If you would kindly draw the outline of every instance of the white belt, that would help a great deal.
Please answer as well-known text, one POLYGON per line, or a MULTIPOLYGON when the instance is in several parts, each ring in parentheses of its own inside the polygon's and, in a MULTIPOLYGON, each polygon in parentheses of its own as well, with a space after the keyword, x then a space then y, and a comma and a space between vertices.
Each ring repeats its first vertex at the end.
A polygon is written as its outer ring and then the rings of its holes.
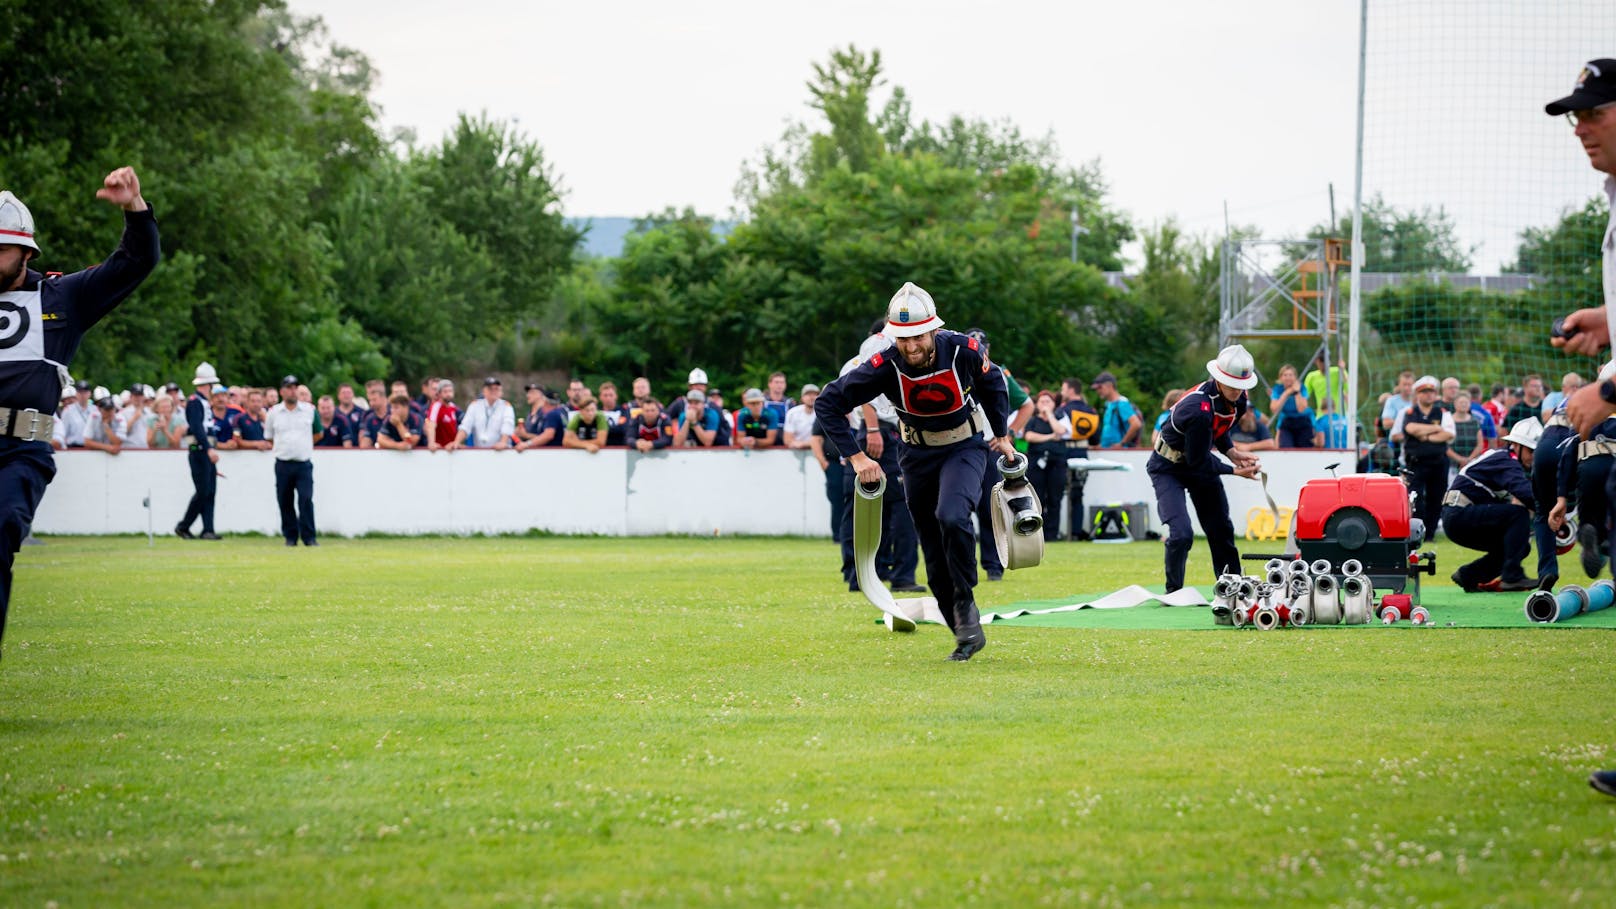
POLYGON ((32 408, 20 409, 0 407, 0 436, 12 437, 25 441, 49 441, 54 427, 55 417, 32 408))
POLYGON ((1154 444, 1154 448, 1155 452, 1167 460, 1174 463, 1181 463, 1184 457, 1184 453, 1170 447, 1162 438, 1158 437, 1154 444))
POLYGON ((1568 428, 1572 428, 1567 416, 1563 413, 1558 413, 1551 416, 1543 428, 1546 428, 1557 426, 1568 428))
POLYGON ((1601 455, 1616 455, 1616 441, 1601 439, 1584 441, 1579 444, 1578 454, 1579 460, 1601 455))
POLYGON ((973 413, 968 419, 951 429, 931 431, 917 429, 907 424, 899 424, 902 441, 909 445, 919 447, 941 447, 965 440, 979 433, 982 428, 978 423, 973 413))
POLYGON ((1449 490, 1444 497, 1442 504, 1451 507, 1468 507, 1474 504, 1472 500, 1462 492, 1449 490))

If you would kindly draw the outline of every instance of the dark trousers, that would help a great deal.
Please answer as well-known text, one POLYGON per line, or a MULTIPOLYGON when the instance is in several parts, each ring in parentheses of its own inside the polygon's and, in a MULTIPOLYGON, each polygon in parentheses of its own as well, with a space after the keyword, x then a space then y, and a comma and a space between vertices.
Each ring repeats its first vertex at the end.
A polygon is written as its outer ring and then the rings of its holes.
POLYGON ((315 519, 312 499, 313 487, 313 476, 312 463, 308 461, 276 460, 275 465, 276 493, 281 519, 283 537, 289 545, 293 545, 300 539, 306 545, 313 545, 316 541, 315 519), (296 496, 296 511, 292 505, 296 496))
POLYGON ((1481 557, 1459 568, 1454 574, 1461 586, 1474 587, 1497 578, 1506 583, 1517 583, 1526 580, 1522 563, 1529 551, 1530 523, 1526 509, 1518 505, 1488 502, 1462 507, 1445 507, 1441 513, 1443 525, 1450 540, 1463 547, 1484 552, 1481 557))
POLYGON ((1066 495, 1068 472, 1064 450, 1029 453, 1030 462, 1027 478, 1037 493, 1042 508, 1043 524, 1043 535, 1046 542, 1060 539, 1060 521, 1062 501, 1066 495))
POLYGON ((1183 588, 1187 560, 1193 541, 1193 529, 1186 505, 1186 495, 1195 508, 1211 553, 1214 577, 1229 573, 1239 573, 1239 559, 1227 497, 1219 474, 1191 474, 1178 468, 1158 454, 1153 454, 1146 467, 1155 492, 1158 515, 1167 529, 1164 552, 1165 579, 1167 593, 1183 588))
POLYGON ((203 532, 214 532, 214 510, 217 481, 216 469, 205 450, 193 449, 187 455, 194 488, 194 493, 179 527, 189 530, 197 518, 201 518, 203 532))
MULTIPOLYGON (((830 506, 830 527, 833 542, 842 543, 844 529, 843 523, 844 509, 846 505, 843 480, 844 466, 838 458, 829 458, 825 471, 825 482, 826 496, 830 506)), ((845 531, 850 535, 850 525, 845 531)))
POLYGON ((1424 524, 1424 542, 1430 542, 1434 540, 1443 509, 1442 500, 1447 490, 1449 460, 1445 458, 1438 460, 1422 461, 1405 465, 1411 473, 1409 480, 1410 488, 1418 493, 1414 506, 1414 516, 1421 518, 1424 524))
MULTIPOLYGON (((1553 445, 1546 445, 1540 440, 1540 449, 1544 451, 1544 457, 1534 457, 1531 476, 1534 499, 1537 506, 1531 521, 1532 534, 1537 552, 1537 574, 1539 578, 1559 576, 1555 534, 1547 522, 1548 513, 1556 501, 1559 469, 1558 453, 1553 445)), ((1577 507, 1577 495, 1572 489, 1568 498, 1568 510, 1577 507)))
MULTIPOLYGON (((1579 526, 1594 526, 1597 531, 1602 551, 1608 542, 1610 513, 1605 492, 1616 458, 1610 455, 1598 455, 1578 461, 1578 516, 1579 526)), ((1538 500, 1539 508, 1545 511, 1552 506, 1554 499, 1550 498, 1547 505, 1538 500)))
POLYGON ((971 519, 980 495, 983 473, 989 456, 986 443, 977 437, 942 448, 904 447, 899 456, 905 478, 907 502, 917 532, 928 575, 928 583, 950 628, 962 633, 960 625, 974 625, 976 614, 973 589, 977 582, 975 554, 976 541, 971 519))
POLYGON ((975 508, 980 550, 980 558, 982 569, 986 572, 1002 574, 1004 569, 992 531, 992 488, 1003 478, 996 466, 1000 455, 990 452, 987 458, 980 484, 980 492, 975 508))
POLYGON ((1310 419, 1302 418, 1301 419, 1280 421, 1277 433, 1279 448, 1314 448, 1314 428, 1310 419))
POLYGON ((11 591, 15 556, 30 531, 32 519, 48 484, 57 472, 49 444, 0 438, 0 640, 3 636, 11 591))
MULTIPOLYGON (((905 486, 898 456, 899 442, 897 434, 883 431, 883 454, 879 461, 888 479, 882 505, 882 537, 876 560, 878 576, 896 586, 911 586, 915 584, 919 559, 915 526, 906 504, 905 486)), ((841 542, 844 579, 855 589, 857 582, 853 548, 853 511, 855 496, 856 471, 844 465, 843 470, 844 484, 842 522, 844 533, 841 542)))
MULTIPOLYGON (((1088 539, 1088 532, 1084 500, 1087 476, 1087 471, 1071 471, 1068 467, 1069 477, 1066 496, 1069 527, 1068 539, 1075 541, 1088 539)), ((1074 456, 1068 455, 1068 465, 1074 456)), ((1086 454, 1082 456, 1086 459, 1086 454)))

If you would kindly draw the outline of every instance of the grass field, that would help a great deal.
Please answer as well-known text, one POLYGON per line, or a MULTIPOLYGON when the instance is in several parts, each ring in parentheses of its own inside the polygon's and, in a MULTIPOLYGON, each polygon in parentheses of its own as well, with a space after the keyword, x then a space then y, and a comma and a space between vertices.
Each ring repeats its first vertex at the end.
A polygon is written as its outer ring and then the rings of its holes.
MULTIPOLYGON (((1613 643, 1609 631, 1518 630, 1121 632, 991 626, 989 647, 968 665, 943 662, 953 642, 939 627, 893 636, 839 582, 832 545, 822 541, 535 539, 328 540, 316 551, 251 537, 210 544, 120 539, 54 539, 21 555, 0 677, 0 906, 861 905, 1594 905, 1616 905, 1616 803, 1584 785, 1589 770, 1613 765, 1613 643)), ((1159 545, 1060 545, 1042 566, 980 589, 983 607, 1159 581, 1159 545)), ((1196 546, 1191 567, 1205 573, 1205 545, 1196 546)))

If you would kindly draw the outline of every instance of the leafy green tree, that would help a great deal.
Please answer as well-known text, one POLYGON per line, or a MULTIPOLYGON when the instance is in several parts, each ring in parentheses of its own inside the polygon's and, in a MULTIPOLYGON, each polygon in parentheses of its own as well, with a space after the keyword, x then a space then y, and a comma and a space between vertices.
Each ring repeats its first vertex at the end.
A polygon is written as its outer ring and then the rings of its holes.
POLYGON ((1505 267, 1505 271, 1537 276, 1532 296, 1543 303, 1546 311, 1564 312, 1598 303, 1602 296, 1601 248, 1609 220, 1609 206, 1604 198, 1595 197, 1578 208, 1569 210, 1554 226, 1529 228, 1523 231, 1515 262, 1505 267))

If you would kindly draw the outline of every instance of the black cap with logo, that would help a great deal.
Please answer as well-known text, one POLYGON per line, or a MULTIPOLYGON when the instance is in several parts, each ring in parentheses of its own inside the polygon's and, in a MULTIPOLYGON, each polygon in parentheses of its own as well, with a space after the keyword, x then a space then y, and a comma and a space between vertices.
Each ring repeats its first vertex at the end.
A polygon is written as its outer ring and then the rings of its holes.
POLYGON ((1616 101, 1616 59, 1600 58, 1586 63, 1577 78, 1572 94, 1549 103, 1545 108, 1547 114, 1555 116, 1581 110, 1589 110, 1616 101))
POLYGON ((300 383, 296 376, 292 375, 286 375, 281 381, 280 386, 283 388, 300 386, 300 383))

